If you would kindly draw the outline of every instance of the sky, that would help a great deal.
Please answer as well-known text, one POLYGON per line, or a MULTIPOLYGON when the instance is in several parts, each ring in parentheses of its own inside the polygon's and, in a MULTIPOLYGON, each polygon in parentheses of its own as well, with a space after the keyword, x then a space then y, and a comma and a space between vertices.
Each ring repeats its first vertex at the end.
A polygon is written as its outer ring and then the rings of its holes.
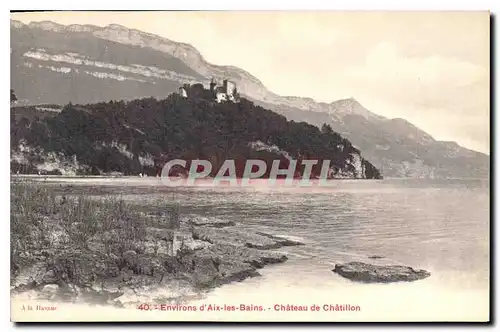
POLYGON ((188 43, 197 48, 207 61, 215 64, 237 66, 257 77, 270 90, 281 95, 310 97, 318 101, 329 102, 344 98, 354 98, 372 112, 391 118, 404 118, 429 133, 436 139, 454 141, 465 147, 487 153, 491 150, 489 144, 490 104, 489 99, 490 25, 488 12, 345 12, 323 11, 240 12, 193 12, 72 12, 16 13, 10 17, 24 22, 49 20, 62 24, 89 24, 104 26, 113 23, 155 34, 176 41, 188 43))

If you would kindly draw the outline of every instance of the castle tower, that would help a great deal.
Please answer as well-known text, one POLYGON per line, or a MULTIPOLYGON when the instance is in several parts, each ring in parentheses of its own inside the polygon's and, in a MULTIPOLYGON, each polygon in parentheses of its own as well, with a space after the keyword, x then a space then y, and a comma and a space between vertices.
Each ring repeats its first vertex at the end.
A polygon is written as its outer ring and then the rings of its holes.
POLYGON ((212 78, 210 84, 210 91, 213 91, 211 92, 215 91, 215 88, 217 84, 215 82, 214 78, 212 78))
POLYGON ((186 98, 188 97, 187 92, 187 91, 184 87, 180 87, 179 89, 179 93, 182 97, 186 98))
POLYGON ((233 100, 236 89, 236 85, 235 83, 231 81, 227 81, 226 86, 226 93, 231 100, 232 98, 233 100))

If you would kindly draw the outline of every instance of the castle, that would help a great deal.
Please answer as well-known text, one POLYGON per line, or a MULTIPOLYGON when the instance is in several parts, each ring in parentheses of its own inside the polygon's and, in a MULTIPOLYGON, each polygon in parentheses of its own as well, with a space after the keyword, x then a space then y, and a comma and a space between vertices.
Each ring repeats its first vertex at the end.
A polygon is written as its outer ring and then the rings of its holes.
POLYGON ((219 103, 221 103, 224 101, 229 101, 235 103, 239 103, 239 94, 237 91, 236 84, 226 79, 223 80, 222 86, 218 86, 214 79, 211 79, 209 86, 209 90, 207 91, 202 84, 196 84, 192 85, 186 84, 179 88, 179 93, 182 97, 187 98, 190 96, 197 96, 208 97, 214 100, 219 103))

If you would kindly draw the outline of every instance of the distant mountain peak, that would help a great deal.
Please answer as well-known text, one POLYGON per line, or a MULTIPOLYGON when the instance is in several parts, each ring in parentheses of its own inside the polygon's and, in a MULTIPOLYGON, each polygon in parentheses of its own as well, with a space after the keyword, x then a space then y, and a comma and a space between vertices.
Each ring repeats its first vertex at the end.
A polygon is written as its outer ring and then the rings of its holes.
POLYGON ((25 24, 20 21, 16 20, 12 20, 11 18, 10 22, 11 28, 20 28, 24 26, 25 24))
POLYGON ((38 22, 31 22, 27 25, 31 28, 37 28, 49 31, 64 31, 66 28, 66 26, 50 21, 42 21, 38 22))
POLYGON ((355 98, 351 97, 350 98, 342 99, 333 102, 329 104, 329 114, 337 118, 349 115, 357 115, 361 116, 370 121, 379 121, 387 119, 372 112, 367 109, 358 101, 355 98))
POLYGON ((70 32, 92 32, 98 29, 99 29, 99 27, 94 25, 82 25, 75 24, 67 26, 66 25, 66 30, 70 32))
POLYGON ((360 102, 353 97, 349 97, 349 98, 340 99, 329 104, 333 104, 337 103, 348 106, 355 107, 363 107, 360 102))
POLYGON ((127 31, 132 30, 124 26, 119 24, 113 24, 115 23, 111 24, 110 24, 105 27, 105 28, 119 30, 121 30, 127 31))

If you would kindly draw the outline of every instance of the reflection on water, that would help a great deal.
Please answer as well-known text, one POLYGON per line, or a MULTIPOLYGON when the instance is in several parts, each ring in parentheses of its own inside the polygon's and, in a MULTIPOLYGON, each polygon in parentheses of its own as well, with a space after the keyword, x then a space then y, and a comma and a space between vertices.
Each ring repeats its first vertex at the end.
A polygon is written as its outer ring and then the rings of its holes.
MULTIPOLYGON (((290 258, 289 262, 260 270, 263 276, 217 289, 207 296, 207 300, 221 303, 266 303, 269 308, 275 303, 290 303, 333 301, 365 306, 362 313, 343 313, 339 320, 349 319, 382 320, 386 319, 443 320, 487 318, 489 273, 489 182, 476 180, 428 181, 424 180, 342 181, 336 181, 333 187, 295 188, 255 186, 242 188, 204 186, 173 188, 164 187, 153 179, 128 181, 121 179, 99 183, 104 186, 116 186, 123 197, 138 202, 161 198, 168 204, 179 202, 184 213, 198 213, 233 220, 243 229, 298 236, 304 240, 305 246, 284 248, 290 258), (359 260, 384 264, 397 263, 429 270, 432 275, 427 279, 412 283, 383 285, 360 285, 341 278, 331 272, 335 262, 359 260), (375 261, 368 259, 372 254, 385 257, 375 261)), ((317 315, 307 319, 336 320, 324 312, 322 318, 317 315)), ((271 310, 266 312, 272 318, 279 314, 271 310)), ((261 313, 257 320, 266 315, 261 313)))

